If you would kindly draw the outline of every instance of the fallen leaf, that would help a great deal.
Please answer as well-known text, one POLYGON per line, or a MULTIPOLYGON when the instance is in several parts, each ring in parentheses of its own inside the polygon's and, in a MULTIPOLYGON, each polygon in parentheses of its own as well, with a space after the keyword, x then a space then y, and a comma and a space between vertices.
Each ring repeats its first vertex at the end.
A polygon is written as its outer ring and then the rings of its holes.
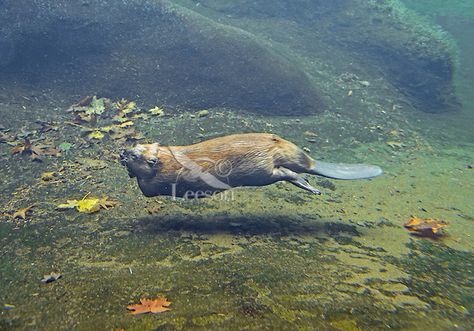
POLYGON ((87 114, 101 115, 105 110, 105 103, 106 99, 104 98, 99 98, 99 99, 95 96, 94 95, 88 107, 85 111, 86 115, 87 114))
POLYGON ((77 207, 78 200, 67 200, 67 203, 63 204, 60 204, 56 206, 56 209, 63 210, 68 209, 72 209, 77 207))
POLYGON ((106 126, 99 128, 100 131, 105 132, 114 132, 117 128, 117 126, 115 125, 109 125, 107 126, 106 126))
POLYGON ((118 127, 123 128, 125 128, 133 125, 134 123, 133 121, 129 120, 127 121, 126 121, 120 124, 118 124, 118 127))
POLYGON ((87 194, 83 199, 79 200, 67 200, 67 203, 57 205, 55 209, 62 210, 71 209, 76 208, 79 212, 88 213, 93 213, 97 212, 102 208, 107 210, 112 207, 117 206, 118 202, 110 200, 107 196, 100 198, 95 197, 87 198, 87 194))
POLYGON ((403 225, 409 231, 416 235, 423 237, 432 237, 432 238, 443 235, 442 229, 448 226, 448 222, 431 218, 419 218, 413 215, 408 222, 403 225))
POLYGON ((133 305, 129 305, 126 309, 131 310, 131 314, 135 315, 147 313, 151 313, 155 314, 164 312, 170 310, 169 306, 171 303, 164 297, 159 297, 156 299, 151 299, 141 298, 139 304, 133 305))
POLYGON ((122 114, 127 114, 133 112, 133 111, 136 107, 136 103, 132 101, 133 102, 130 102, 125 99, 122 99, 116 103, 116 107, 118 111, 124 113, 122 114))
POLYGON ((165 113, 163 109, 157 106, 155 106, 155 107, 148 110, 148 112, 155 116, 161 117, 165 115, 165 113))
POLYGON ((121 123, 125 122, 129 120, 128 118, 124 116, 125 115, 121 113, 117 115, 112 118, 112 120, 116 123, 121 123))
POLYGON ((19 210, 13 213, 12 218, 15 219, 21 219, 26 220, 27 218, 27 214, 29 214, 31 209, 36 205, 32 205, 25 208, 19 210))
POLYGON ((99 211, 101 207, 99 198, 85 198, 80 200, 79 200, 76 207, 79 212, 88 213, 94 213, 99 211))
POLYGON ((32 145, 29 139, 25 139, 23 143, 16 146, 11 149, 11 153, 14 154, 27 154, 32 152, 32 145))
POLYGON ((41 156, 45 155, 48 156, 56 156, 60 155, 60 151, 51 145, 35 145, 34 147, 29 139, 25 139, 23 143, 18 145, 11 149, 11 153, 14 154, 28 155, 32 161, 42 161, 41 156))
POLYGON ((99 140, 103 139, 105 135, 102 131, 98 130, 96 130, 92 132, 87 135, 89 139, 95 139, 99 140))
POLYGON ((99 199, 99 204, 102 208, 107 210, 111 207, 117 206, 118 202, 110 200, 109 197, 105 196, 105 197, 99 199))

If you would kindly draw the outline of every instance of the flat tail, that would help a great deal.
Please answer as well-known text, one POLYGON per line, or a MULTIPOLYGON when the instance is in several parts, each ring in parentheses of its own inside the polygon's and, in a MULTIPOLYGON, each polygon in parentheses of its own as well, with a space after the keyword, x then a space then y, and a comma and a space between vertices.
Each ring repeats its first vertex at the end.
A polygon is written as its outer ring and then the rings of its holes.
POLYGON ((375 177, 383 174, 383 170, 379 166, 362 164, 327 163, 329 162, 316 161, 315 167, 311 169, 311 173, 314 174, 330 178, 346 180, 361 179, 367 179, 375 177))

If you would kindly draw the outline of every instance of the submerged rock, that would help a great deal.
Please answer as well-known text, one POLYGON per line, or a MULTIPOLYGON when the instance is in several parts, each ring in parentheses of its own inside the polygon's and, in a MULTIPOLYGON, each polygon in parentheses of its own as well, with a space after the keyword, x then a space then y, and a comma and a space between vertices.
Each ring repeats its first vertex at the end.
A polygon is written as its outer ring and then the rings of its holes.
POLYGON ((325 103, 338 103, 339 93, 334 87, 335 76, 348 68, 368 73, 378 70, 397 88, 423 110, 435 112, 449 109, 457 103, 452 97, 453 47, 447 36, 403 8, 399 1, 369 2, 360 0, 272 1, 223 0, 181 1, 159 1, 143 0, 83 2, 60 0, 54 2, 17 0, 0 1, 0 17, 3 27, 0 31, 0 87, 27 83, 37 88, 58 90, 67 94, 97 94, 112 97, 140 98, 144 103, 187 107, 195 110, 219 106, 242 109, 262 113, 286 115, 315 113, 324 109, 325 103))

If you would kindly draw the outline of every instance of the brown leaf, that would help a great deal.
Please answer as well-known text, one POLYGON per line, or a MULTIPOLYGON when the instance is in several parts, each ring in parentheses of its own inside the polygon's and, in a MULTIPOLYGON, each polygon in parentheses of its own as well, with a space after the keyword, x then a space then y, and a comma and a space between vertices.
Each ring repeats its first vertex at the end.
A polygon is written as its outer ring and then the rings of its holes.
POLYGON ((19 153, 23 154, 27 154, 32 152, 33 151, 31 149, 32 145, 29 139, 25 139, 23 143, 12 148, 11 151, 12 154, 19 154, 19 153))
POLYGON ((170 310, 171 309, 167 307, 171 304, 165 297, 158 297, 157 299, 153 299, 141 298, 140 300, 140 304, 133 305, 129 305, 126 309, 131 310, 131 314, 135 315, 147 313, 151 313, 155 314, 170 310))
POLYGON ((119 204, 118 203, 118 202, 110 200, 109 197, 105 196, 105 197, 99 199, 99 202, 98 202, 100 206, 101 207, 107 210, 110 208, 108 207, 113 207, 119 204))

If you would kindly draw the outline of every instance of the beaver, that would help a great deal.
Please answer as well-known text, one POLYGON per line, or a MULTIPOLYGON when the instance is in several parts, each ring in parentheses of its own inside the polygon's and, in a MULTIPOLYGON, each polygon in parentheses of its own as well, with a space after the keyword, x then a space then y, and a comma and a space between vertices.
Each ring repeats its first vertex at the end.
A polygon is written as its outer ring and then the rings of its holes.
POLYGON ((246 134, 235 134, 216 138, 185 146, 163 146, 158 143, 146 144, 139 144, 133 148, 123 151, 120 155, 121 163, 126 166, 130 177, 136 177, 139 186, 143 194, 148 197, 161 195, 179 197, 204 197, 236 187, 247 186, 264 186, 280 181, 287 181, 303 189, 315 194, 322 193, 310 185, 300 174, 304 173, 338 179, 356 179, 371 178, 382 174, 383 170, 379 166, 360 164, 339 164, 316 161, 294 144, 274 134, 262 133, 248 133, 246 134))

